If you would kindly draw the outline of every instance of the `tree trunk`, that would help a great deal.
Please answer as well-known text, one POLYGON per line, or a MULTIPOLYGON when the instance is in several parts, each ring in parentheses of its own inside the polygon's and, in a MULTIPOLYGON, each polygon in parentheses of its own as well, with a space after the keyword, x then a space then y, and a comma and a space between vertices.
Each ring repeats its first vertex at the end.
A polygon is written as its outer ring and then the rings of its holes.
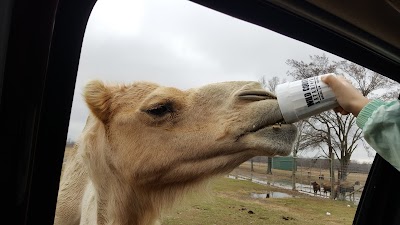
POLYGON ((293 161, 292 176, 292 190, 296 190, 296 179, 297 163, 297 151, 296 148, 293 152, 293 161))
POLYGON ((347 179, 348 171, 348 167, 350 160, 348 156, 345 156, 341 158, 340 163, 340 180, 342 181, 346 181, 347 179))
POLYGON ((253 172, 254 171, 253 160, 252 158, 251 160, 251 172, 253 172))
POLYGON ((268 157, 268 161, 267 174, 272 174, 272 157, 268 157))
POLYGON ((304 120, 297 123, 297 127, 298 133, 296 140, 296 143, 293 150, 293 159, 292 178, 292 190, 296 190, 296 181, 297 163, 297 154, 300 148, 301 139, 304 126, 305 126, 305 122, 304 120))
POLYGON ((335 156, 334 154, 331 146, 329 146, 330 162, 330 177, 331 181, 330 185, 331 185, 330 199, 334 199, 335 195, 335 181, 334 164, 335 156))
POLYGON ((335 191, 335 175, 334 171, 335 153, 334 155, 331 139, 331 131, 329 125, 327 125, 327 134, 328 132, 327 139, 329 152, 330 164, 330 187, 331 185, 330 199, 334 199, 336 194, 335 191))

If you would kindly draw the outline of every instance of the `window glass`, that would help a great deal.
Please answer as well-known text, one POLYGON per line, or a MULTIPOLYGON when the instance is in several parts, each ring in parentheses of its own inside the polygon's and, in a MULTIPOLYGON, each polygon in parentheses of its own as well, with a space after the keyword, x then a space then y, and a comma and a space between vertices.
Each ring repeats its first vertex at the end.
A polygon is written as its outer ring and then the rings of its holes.
MULTIPOLYGON (((375 73, 332 54, 258 26, 223 14, 188 1, 178 0, 165 1, 153 0, 103 0, 97 2, 88 23, 82 49, 64 161, 63 175, 68 164, 77 160, 78 148, 74 144, 82 145, 80 137, 90 112, 83 98, 84 87, 90 80, 101 80, 110 85, 146 81, 183 90, 200 87, 212 83, 230 81, 257 81, 267 90, 273 92, 277 84, 332 72, 345 76, 358 88, 368 88, 375 73)), ((336 117, 331 111, 296 124, 301 137, 295 142, 292 154, 274 157, 258 156, 246 161, 234 169, 212 180, 201 195, 187 193, 185 198, 171 209, 168 205, 161 215, 162 224, 280 224, 284 223, 307 224, 317 221, 330 221, 336 224, 351 224, 375 154, 374 150, 363 140, 361 132, 352 116, 341 117, 327 127, 321 119, 336 117), (344 131, 348 131, 348 138, 336 133, 338 123, 345 123, 344 131), (352 147, 340 148, 340 142, 352 147), (332 143, 330 149, 327 140, 332 143)), ((161 181, 163 160, 155 161, 148 158, 148 164, 136 165, 142 155, 115 151, 107 154, 124 154, 125 159, 131 157, 132 164, 126 170, 133 170, 138 167, 146 167, 149 174, 158 173, 161 181)), ((384 82, 366 93, 371 98, 392 99, 399 91, 397 83, 382 78, 384 82)), ((176 110, 156 106, 151 109, 155 112, 176 110)), ((188 173, 196 167, 188 163, 186 167, 188 173)), ((112 97, 105 104, 117 104, 112 97)), ((172 176, 172 182, 182 182, 179 178, 172 176)), ((199 153, 194 159, 201 161, 203 156, 199 153)), ((165 158, 174 158, 172 154, 165 154, 165 158)), ((163 151, 163 149, 149 149, 149 151, 163 151)), ((116 132, 106 138, 115 138, 116 132)), ((99 139, 94 138, 97 144, 102 144, 99 139)), ((143 104, 135 102, 128 103, 123 104, 143 104)), ((142 132, 133 128, 133 132, 142 132)), ((102 173, 98 169, 93 173, 102 173)), ((149 189, 157 187, 144 186, 149 189)), ((118 107, 113 105, 116 112, 118 107)))

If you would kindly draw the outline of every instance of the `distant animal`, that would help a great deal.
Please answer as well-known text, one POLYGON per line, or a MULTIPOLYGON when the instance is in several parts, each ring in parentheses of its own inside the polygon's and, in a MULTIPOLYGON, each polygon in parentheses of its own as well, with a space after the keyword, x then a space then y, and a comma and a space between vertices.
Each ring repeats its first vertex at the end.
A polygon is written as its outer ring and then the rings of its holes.
POLYGON ((319 175, 319 179, 322 180, 324 180, 324 174, 320 174, 322 175, 319 175))
POLYGON ((346 193, 350 193, 349 195, 350 201, 354 201, 355 197, 355 189, 353 184, 353 186, 349 186, 341 184, 342 185, 335 185, 334 190, 334 199, 338 199, 345 200, 346 193))
POLYGON ((354 202, 354 193, 355 189, 354 186, 341 186, 339 187, 339 191, 343 196, 343 198, 344 200, 347 192, 350 193, 349 196, 351 202, 353 200, 354 202))
POLYGON ((314 195, 316 195, 318 191, 319 191, 321 195, 321 188, 320 184, 316 183, 318 182, 313 181, 311 184, 313 187, 314 195))
POLYGON ((227 82, 207 85, 200 88, 185 90, 160 86, 154 83, 142 82, 125 85, 104 84, 100 81, 92 81, 86 87, 83 95, 91 112, 76 148, 76 153, 68 160, 60 182, 55 220, 55 225, 103 225, 108 224, 129 225, 150 225, 159 224, 162 210, 170 207, 174 201, 189 190, 216 175, 227 173, 254 156, 289 155, 296 137, 297 129, 293 124, 280 124, 283 120, 276 97, 263 89, 259 82, 227 82))
POLYGON ((331 189, 331 185, 329 184, 322 184, 322 186, 325 196, 327 196, 327 192, 333 193, 330 191, 332 191, 331 189))

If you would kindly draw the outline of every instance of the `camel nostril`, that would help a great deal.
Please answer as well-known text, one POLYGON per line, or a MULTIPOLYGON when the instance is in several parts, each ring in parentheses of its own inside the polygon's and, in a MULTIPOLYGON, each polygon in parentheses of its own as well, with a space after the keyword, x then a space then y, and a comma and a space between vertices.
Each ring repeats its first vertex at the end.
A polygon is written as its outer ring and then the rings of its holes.
POLYGON ((242 100, 248 100, 257 101, 269 99, 277 99, 276 96, 271 93, 264 90, 246 90, 248 91, 243 91, 238 94, 238 98, 242 100))

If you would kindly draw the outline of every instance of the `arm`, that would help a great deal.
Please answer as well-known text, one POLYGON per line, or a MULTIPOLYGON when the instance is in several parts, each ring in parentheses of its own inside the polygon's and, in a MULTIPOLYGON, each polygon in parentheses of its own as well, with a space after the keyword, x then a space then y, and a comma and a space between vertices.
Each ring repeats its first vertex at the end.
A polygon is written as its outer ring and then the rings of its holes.
POLYGON ((358 90, 342 76, 337 76, 330 75, 322 77, 322 81, 326 83, 333 91, 340 106, 334 109, 337 112, 339 112, 344 115, 351 113, 356 117, 357 117, 359 113, 370 101, 369 99, 362 95, 360 91, 358 90))
POLYGON ((373 100, 362 109, 357 118, 357 125, 363 129, 364 137, 371 147, 375 149, 379 155, 400 171, 400 101, 398 100, 388 102, 384 102, 380 100, 373 100))
POLYGON ((334 110, 343 114, 353 113, 352 114, 357 117, 357 124, 363 131, 365 139, 372 148, 381 156, 398 170, 400 171, 400 101, 396 100, 391 102, 384 102, 380 100, 375 100, 371 101, 365 97, 353 86, 342 77, 326 76, 321 79, 330 86, 335 94, 338 102, 340 106, 334 110))

